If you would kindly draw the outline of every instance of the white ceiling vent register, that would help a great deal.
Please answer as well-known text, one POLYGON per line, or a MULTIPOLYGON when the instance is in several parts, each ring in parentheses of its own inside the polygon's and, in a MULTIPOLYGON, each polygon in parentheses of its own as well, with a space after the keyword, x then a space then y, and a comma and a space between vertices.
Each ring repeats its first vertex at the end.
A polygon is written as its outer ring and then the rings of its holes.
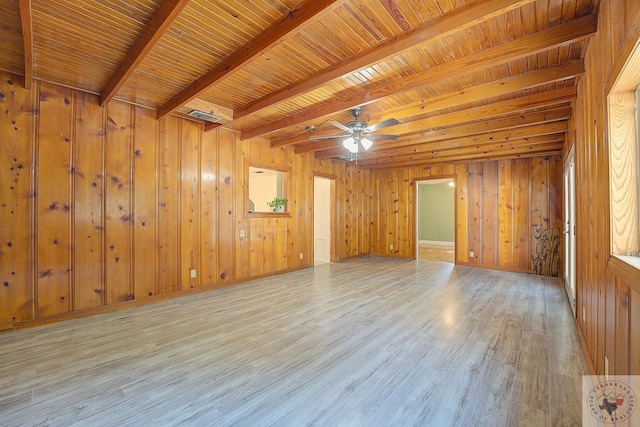
POLYGON ((221 118, 217 116, 201 111, 197 110, 192 110, 192 111, 188 113, 188 115, 199 119, 211 122, 216 123, 221 120, 221 118))

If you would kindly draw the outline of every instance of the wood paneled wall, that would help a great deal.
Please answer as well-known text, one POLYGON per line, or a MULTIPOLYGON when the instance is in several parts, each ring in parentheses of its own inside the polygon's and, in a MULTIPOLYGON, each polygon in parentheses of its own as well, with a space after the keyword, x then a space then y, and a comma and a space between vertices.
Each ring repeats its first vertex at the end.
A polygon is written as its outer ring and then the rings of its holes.
POLYGON ((373 171, 371 207, 372 222, 370 240, 372 253, 409 258, 414 258, 416 253, 415 184, 416 180, 454 177, 456 186, 456 263, 475 266, 525 272, 530 272, 532 268, 533 231, 535 227, 562 229, 562 162, 559 156, 537 158, 453 164, 373 171), (471 250, 475 256, 470 257, 471 250))
POLYGON ((336 179, 336 256, 339 260, 368 252, 367 216, 369 172, 339 164, 316 162, 312 155, 295 155, 292 149, 270 148, 267 141, 256 139, 240 141, 235 132, 221 128, 205 134, 202 124, 170 116, 157 122, 154 111, 115 101, 100 109, 96 96, 37 81, 29 92, 18 83, 20 78, 0 72, 0 140, 0 330, 51 320, 72 317, 177 295, 202 287, 211 288, 311 265, 313 259, 312 230, 313 177, 316 171, 336 179), (289 215, 246 218, 244 205, 245 169, 247 160, 270 162, 291 167, 289 215), (191 278, 190 269, 196 269, 196 278, 191 278))
MULTIPOLYGON (((640 3, 635 0, 605 0, 600 3, 598 34, 590 41, 585 59, 586 73, 579 83, 572 131, 575 143, 577 217, 576 221, 577 279, 576 297, 578 324, 584 340, 585 352, 592 369, 601 375, 605 373, 605 357, 609 360, 610 374, 640 374, 640 270, 614 258, 610 259, 611 249, 611 237, 609 171, 609 131, 607 101, 607 92, 616 69, 625 62, 629 54, 629 46, 634 44, 640 36, 640 3)), ((633 233, 635 229, 628 229, 627 233, 633 233)))

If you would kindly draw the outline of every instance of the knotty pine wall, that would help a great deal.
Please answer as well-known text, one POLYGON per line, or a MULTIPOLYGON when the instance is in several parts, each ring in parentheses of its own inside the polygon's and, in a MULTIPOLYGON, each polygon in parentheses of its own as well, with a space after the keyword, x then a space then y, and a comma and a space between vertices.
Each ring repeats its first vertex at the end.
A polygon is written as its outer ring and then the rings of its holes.
POLYGON ((416 253, 415 222, 415 182, 422 179, 455 177, 456 226, 456 263, 488 268, 526 272, 532 271, 533 227, 562 228, 562 159, 558 156, 537 158, 452 164, 373 171, 371 177, 374 194, 380 195, 370 199, 372 220, 370 231, 371 252, 391 256, 414 258, 416 253), (470 251, 474 251, 474 257, 469 257, 470 251))
POLYGON ((96 96, 38 81, 29 92, 19 84, 21 78, 0 72, 0 229, 0 330, 103 311, 194 291, 202 287, 213 288, 253 278, 309 266, 313 261, 312 209, 314 172, 336 179, 336 258, 341 259, 368 253, 369 245, 366 229, 369 222, 365 201, 369 172, 338 164, 316 162, 311 155, 295 155, 291 149, 271 149, 266 141, 258 139, 239 141, 235 132, 221 128, 205 133, 199 123, 174 117, 156 121, 154 111, 115 101, 100 109, 96 96), (249 159, 291 167, 290 216, 244 218, 245 165, 249 159), (190 278, 190 268, 198 270, 196 279, 190 278), (240 230, 245 230, 245 238, 239 238, 240 230))
POLYGON ((599 10, 599 29, 596 36, 590 40, 585 59, 585 74, 579 81, 577 102, 574 107, 574 119, 571 131, 575 145, 576 179, 576 214, 577 283, 576 298, 578 327, 582 334, 586 357, 592 370, 602 376, 605 371, 605 356, 609 361, 609 374, 640 374, 640 270, 610 256, 611 230, 609 200, 609 169, 607 101, 606 92, 611 85, 616 68, 626 61, 630 49, 640 37, 640 3, 636 0, 606 0, 601 2, 599 10))

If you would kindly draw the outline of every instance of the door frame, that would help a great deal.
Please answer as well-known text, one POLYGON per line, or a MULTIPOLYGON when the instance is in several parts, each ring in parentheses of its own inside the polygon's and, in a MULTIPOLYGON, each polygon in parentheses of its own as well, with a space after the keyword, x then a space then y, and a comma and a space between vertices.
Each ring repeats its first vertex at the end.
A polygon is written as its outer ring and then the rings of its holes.
POLYGON ((413 228, 413 232, 410 234, 414 251, 414 259, 418 261, 419 252, 418 241, 418 226, 419 212, 418 207, 419 197, 418 192, 419 182, 424 181, 432 181, 436 180, 445 181, 453 180, 454 184, 454 198, 453 202, 454 206, 454 261, 453 265, 457 264, 458 239, 457 220, 458 213, 457 209, 455 185, 457 185, 457 174, 449 174, 445 175, 424 177, 416 177, 411 180, 411 184, 414 188, 414 190, 410 192, 412 199, 410 202, 414 205, 412 211, 414 219, 409 223, 413 228))
POLYGON ((330 262, 336 262, 336 182, 337 176, 335 175, 318 172, 314 172, 313 177, 312 206, 312 214, 311 223, 312 235, 311 254, 313 263, 315 266, 315 234, 314 230, 315 216, 315 182, 316 178, 328 179, 330 182, 330 205, 329 209, 330 215, 330 262))
POLYGON ((576 316, 576 233, 575 177, 575 145, 573 145, 569 151, 565 160, 563 175, 564 202, 563 211, 564 277, 565 288, 574 317, 576 316))

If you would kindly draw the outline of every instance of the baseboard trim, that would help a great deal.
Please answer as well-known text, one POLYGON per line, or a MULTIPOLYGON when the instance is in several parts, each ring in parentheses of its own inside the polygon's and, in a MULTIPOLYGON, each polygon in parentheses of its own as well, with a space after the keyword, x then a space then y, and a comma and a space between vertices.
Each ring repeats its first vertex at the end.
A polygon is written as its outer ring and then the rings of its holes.
POLYGON ((589 352, 585 337, 582 330, 579 320, 576 317, 575 322, 575 326, 578 332, 579 337, 584 356, 586 361, 587 365, 589 371, 592 376, 596 376, 597 374, 594 363, 589 352))
POLYGON ((348 261, 354 259, 367 257, 371 255, 371 254, 366 253, 368 254, 360 254, 337 258, 335 261, 330 261, 333 262, 341 262, 348 261))
POLYGON ((475 264, 473 263, 456 261, 454 264, 468 267, 481 268, 481 269, 494 270, 510 272, 522 273, 527 274, 535 274, 533 270, 515 268, 503 267, 492 265, 475 264))

